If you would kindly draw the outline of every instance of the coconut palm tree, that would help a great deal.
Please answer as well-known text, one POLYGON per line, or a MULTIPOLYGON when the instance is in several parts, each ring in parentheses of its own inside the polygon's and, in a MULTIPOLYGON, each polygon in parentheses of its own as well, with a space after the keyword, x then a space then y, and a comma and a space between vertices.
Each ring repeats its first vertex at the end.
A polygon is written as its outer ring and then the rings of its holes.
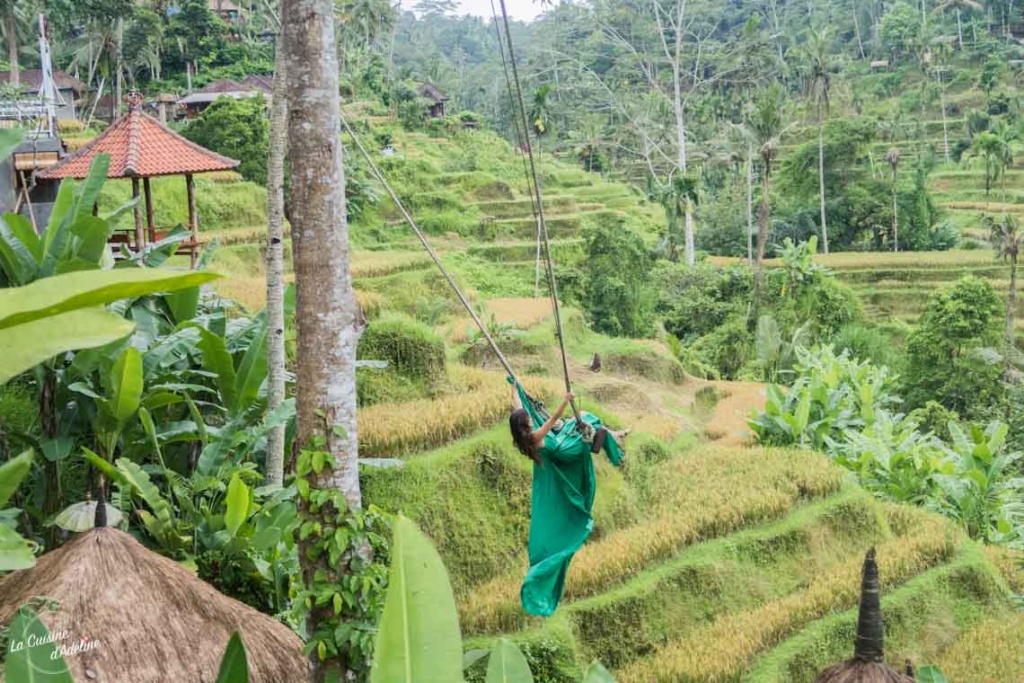
POLYGON ((987 130, 975 136, 968 151, 966 160, 970 162, 980 160, 984 165, 984 170, 986 205, 986 212, 988 209, 992 184, 1004 176, 1006 167, 1012 160, 1012 153, 1006 141, 998 134, 987 130))
POLYGON ((1006 323, 1004 337, 1007 347, 1013 347, 1015 339, 1015 318, 1016 312, 1018 260, 1024 236, 1020 229, 1018 221, 1009 214, 1004 213, 998 220, 987 216, 984 223, 989 230, 989 238, 998 258, 1002 259, 1010 265, 1010 280, 1006 303, 1006 323))
POLYGON ((742 130, 749 141, 756 150, 761 163, 761 195, 758 216, 758 235, 755 265, 755 299, 759 298, 763 272, 763 262, 770 218, 770 183, 774 160, 777 158, 780 139, 789 127, 786 121, 786 97, 782 86, 777 82, 773 82, 757 94, 742 130))
POLYGON ((898 178, 898 169, 901 159, 901 154, 898 148, 893 147, 888 150, 885 156, 885 160, 890 166, 892 175, 891 186, 892 210, 893 210, 892 221, 892 227, 894 251, 898 252, 898 178))
POLYGON ((7 46, 9 67, 9 83, 16 86, 20 84, 20 70, 19 66, 21 49, 21 42, 31 30, 33 16, 36 8, 34 0, 0 0, 0 31, 7 46))
POLYGON ((807 39, 801 49, 803 65, 803 75, 807 97, 816 104, 818 123, 819 176, 819 193, 820 217, 824 252, 829 254, 829 244, 826 220, 825 199, 824 154, 823 132, 830 108, 831 86, 832 73, 838 67, 831 51, 833 32, 830 26, 819 30, 809 29, 807 33, 807 39))

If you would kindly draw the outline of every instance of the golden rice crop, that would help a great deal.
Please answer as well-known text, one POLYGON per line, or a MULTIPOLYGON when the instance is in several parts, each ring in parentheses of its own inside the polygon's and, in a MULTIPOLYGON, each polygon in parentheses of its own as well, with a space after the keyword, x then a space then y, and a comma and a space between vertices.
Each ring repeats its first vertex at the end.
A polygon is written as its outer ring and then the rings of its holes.
POLYGON ((408 252, 382 251, 380 252, 356 252, 353 256, 351 266, 351 273, 353 278, 367 278, 382 277, 404 271, 418 269, 428 266, 431 262, 429 257, 426 253, 408 252))
POLYGON ((985 545, 983 550, 989 561, 998 568, 1014 592, 1018 594, 1024 593, 1024 572, 1022 568, 1024 564, 1024 553, 1008 549, 1002 546, 989 546, 985 545))
POLYGON ((988 203, 981 201, 951 201, 942 203, 943 208, 958 210, 964 210, 984 212, 1002 212, 1017 213, 1024 212, 1024 205, 1011 203, 994 202, 988 203))
MULTIPOLYGON (((501 298, 491 299, 484 302, 484 322, 492 315, 498 323, 512 324, 519 330, 527 330, 541 323, 552 315, 551 303, 549 299, 523 297, 519 298, 501 298)), ((477 328, 469 316, 462 316, 452 321, 449 326, 450 332, 448 336, 455 344, 466 343, 469 339, 469 334, 477 328)))
POLYGON ((947 649, 939 658, 938 665, 950 681, 970 681, 974 683, 997 683, 1024 682, 1024 657, 1021 652, 1024 641, 1024 613, 1017 612, 1001 618, 986 621, 967 633, 947 649))
MULTIPOLYGON (((802 624, 833 612, 849 609, 855 605, 859 597, 862 556, 852 557, 839 568, 815 577, 806 589, 772 601, 753 609, 726 615, 676 641, 621 671, 618 678, 621 683, 663 681, 717 681, 736 680, 758 653, 775 646, 802 624)), ((884 586, 892 587, 946 560, 955 551, 956 545, 949 523, 937 517, 921 515, 919 525, 908 535, 878 545, 880 573, 884 586)))
MULTIPOLYGON (((251 312, 259 311, 266 305, 266 280, 263 274, 235 274, 213 282, 213 290, 222 297, 239 303, 251 312)), ((381 295, 356 289, 355 294, 358 301, 366 315, 371 317, 377 313, 383 306, 385 298, 381 295)), ((294 282, 294 275, 285 275, 285 282, 294 282)))
MULTIPOLYGON (((843 474, 825 458, 804 452, 776 449, 762 450, 711 446, 676 457, 659 467, 651 497, 655 502, 649 519, 635 526, 617 531, 583 547, 573 560, 566 582, 565 599, 570 600, 589 596, 632 577, 652 564, 670 557, 689 544, 730 533, 746 525, 784 516, 802 499, 824 497, 839 490, 843 474)), ((521 574, 498 577, 480 586, 467 596, 461 607, 462 624, 470 633, 496 632, 520 627, 523 618, 517 600, 521 574)))
MULTIPOLYGON (((485 373, 490 379, 484 383, 484 376, 460 370, 469 381, 469 388, 451 394, 400 403, 382 403, 360 410, 358 416, 360 452, 369 457, 395 457, 444 445, 494 423, 508 414, 511 406, 511 390, 500 373, 485 373)), ((553 382, 525 380, 527 387, 535 395, 546 395, 554 385, 553 382)))
MULTIPOLYGON (((814 257, 815 262, 836 270, 861 269, 933 268, 940 269, 972 265, 991 265, 993 261, 992 251, 980 249, 978 250, 953 250, 937 252, 835 252, 827 255, 819 254, 814 257)), ((709 257, 709 261, 718 265, 738 265, 745 262, 745 259, 730 257, 709 257)), ((781 260, 775 259, 765 259, 765 266, 772 268, 782 266, 781 260)))

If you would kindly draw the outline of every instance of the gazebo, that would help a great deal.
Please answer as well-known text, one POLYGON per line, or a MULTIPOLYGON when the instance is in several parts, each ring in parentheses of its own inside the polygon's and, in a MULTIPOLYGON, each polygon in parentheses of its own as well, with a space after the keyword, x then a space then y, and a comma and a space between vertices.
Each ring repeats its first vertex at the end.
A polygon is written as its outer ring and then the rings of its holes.
MULTIPOLYGON (((99 154, 110 155, 109 179, 131 178, 134 198, 140 197, 140 179, 145 197, 145 224, 141 207, 137 204, 134 211, 134 246, 138 250, 160 238, 154 223, 154 213, 150 178, 183 174, 186 182, 190 238, 180 244, 179 253, 189 253, 193 268, 197 262, 199 250, 199 219, 196 209, 194 174, 230 170, 237 167, 240 162, 208 150, 188 140, 141 111, 143 99, 139 93, 133 93, 128 98, 129 112, 114 122, 102 133, 82 148, 39 174, 41 179, 85 178, 95 157, 99 154)), ((122 234, 111 240, 120 243, 131 242, 131 236, 122 234)))

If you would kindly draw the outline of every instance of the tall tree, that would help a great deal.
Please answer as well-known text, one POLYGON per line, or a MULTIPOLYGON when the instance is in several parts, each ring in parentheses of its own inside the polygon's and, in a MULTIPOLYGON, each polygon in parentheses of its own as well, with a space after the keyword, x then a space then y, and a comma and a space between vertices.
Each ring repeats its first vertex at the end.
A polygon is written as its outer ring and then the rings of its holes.
POLYGON ((835 62, 831 52, 833 36, 833 31, 829 26, 819 30, 809 29, 807 33, 807 41, 802 47, 802 55, 805 86, 809 99, 815 104, 817 111, 818 132, 819 202, 823 247, 825 254, 829 253, 829 241, 826 221, 824 157, 824 129, 830 110, 832 80, 832 73, 835 68, 835 62))
POLYGON ((992 185, 1003 177, 1007 165, 1012 159, 1012 153, 1004 139, 998 133, 986 131, 975 136, 968 151, 967 161, 981 160, 984 166, 986 210, 989 204, 992 185))
POLYGON ((898 169, 901 158, 901 154, 898 148, 894 147, 889 149, 885 156, 885 158, 891 169, 891 188, 892 210, 892 227, 894 251, 899 252, 898 229, 898 169))
MULTIPOLYGON (((335 462, 312 476, 316 488, 339 490, 350 508, 361 508, 358 462, 355 365, 357 345, 363 326, 350 275, 350 250, 340 126, 339 76, 332 0, 285 0, 282 15, 288 114, 288 156, 291 172, 291 218, 297 304, 296 394, 298 418, 297 446, 328 451, 335 462)), ((307 586, 322 575, 335 576, 346 572, 347 563, 329 567, 324 559, 311 561, 306 553, 300 553, 307 586)), ((328 614, 329 606, 314 606, 307 616, 307 631, 314 634, 328 614)), ((322 683, 325 675, 316 652, 310 655, 314 683, 322 683)))
POLYGON ((8 50, 9 74, 9 84, 16 86, 20 84, 19 57, 19 43, 18 39, 19 23, 19 18, 16 11, 19 5, 18 0, 0 0, 0 19, 8 50))
POLYGON ((743 129, 751 144, 757 149, 761 164, 761 193, 758 217, 758 236, 755 265, 755 306, 760 297, 760 291, 763 278, 763 261, 767 242, 770 217, 770 183, 773 164, 778 154, 780 139, 787 129, 785 108, 786 102, 785 93, 779 82, 774 82, 759 92, 754 101, 743 129))
POLYGON ((1003 259, 1010 264, 1010 279, 1006 302, 1006 320, 1004 336, 1004 340, 1008 348, 1014 346, 1016 333, 1015 328, 1017 289, 1018 259, 1024 235, 1020 230, 1018 221, 1008 214, 1004 213, 999 220, 987 218, 990 235, 990 241, 997 254, 997 258, 1003 259))
MULTIPOLYGON (((287 101, 286 58, 283 38, 278 21, 278 31, 272 92, 267 171, 267 214, 268 218, 267 251, 268 379, 268 411, 273 411, 283 403, 286 391, 285 374, 286 370, 284 296, 285 292, 284 273, 284 163, 287 140, 287 101)), ((269 432, 266 464, 268 484, 281 484, 283 480, 285 445, 285 425, 279 425, 269 432)))

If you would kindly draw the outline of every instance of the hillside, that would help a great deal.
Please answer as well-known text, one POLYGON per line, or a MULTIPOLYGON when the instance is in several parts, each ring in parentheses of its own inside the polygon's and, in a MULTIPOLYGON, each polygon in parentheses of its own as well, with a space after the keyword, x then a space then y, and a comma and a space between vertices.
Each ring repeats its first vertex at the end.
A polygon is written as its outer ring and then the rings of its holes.
MULTIPOLYGON (((353 161, 360 199, 354 222, 352 277, 371 326, 359 352, 363 358, 390 360, 392 369, 359 371, 361 471, 366 502, 411 516, 435 541, 450 571, 469 648, 504 633, 523 645, 538 681, 571 681, 576 663, 600 658, 624 681, 685 680, 808 681, 827 664, 845 657, 850 647, 860 559, 865 548, 876 545, 882 562, 890 660, 940 664, 948 673, 988 669, 966 680, 995 683, 1024 675, 1024 664, 1001 655, 1024 628, 1008 597, 1024 587, 1009 555, 970 540, 949 521, 929 513, 878 501, 821 455, 751 446, 745 418, 764 401, 764 386, 753 382, 709 382, 688 377, 665 339, 633 340, 597 335, 574 307, 565 310, 566 338, 581 404, 613 425, 634 427, 625 468, 600 463, 595 534, 572 563, 565 602, 548 621, 526 618, 518 605, 529 521, 530 465, 512 448, 504 422, 508 404, 508 386, 446 284, 383 193, 353 161), (603 359, 600 375, 585 369, 595 352, 603 359)), ((536 291, 535 225, 522 160, 503 139, 487 131, 410 133, 378 121, 366 135, 392 148, 379 162, 534 392, 550 397, 559 393, 559 365, 550 302, 536 291)), ((930 293, 970 273, 1005 289, 1008 270, 987 248, 927 253, 838 253, 814 258, 852 288, 869 320, 913 324, 930 293)), ((592 227, 608 222, 630 226, 653 247, 665 219, 663 209, 629 187, 543 154, 541 172, 553 253, 560 274, 585 265, 586 236, 592 227)), ((261 242, 264 190, 230 173, 198 182, 204 243, 218 243, 211 267, 227 275, 215 291, 256 311, 266 299, 261 242)), ((937 199, 964 226, 973 225, 976 173, 946 170, 932 177, 937 199)), ((184 183, 154 182, 158 215, 180 220, 184 183)), ((115 206, 127 198, 127 184, 106 187, 102 206, 115 206)), ((1007 196, 1024 190, 1024 172, 1009 172, 1007 196)), ((711 263, 730 265, 744 260, 711 256, 711 263)))
MULTIPOLYGON (((605 337, 588 330, 579 311, 567 310, 567 339, 582 405, 614 425, 635 427, 624 469, 600 463, 595 534, 573 562, 563 608, 549 621, 526 618, 518 606, 529 518, 530 465, 512 449, 505 425, 508 389, 492 358, 475 344, 468 318, 459 310, 445 284, 386 202, 380 201, 361 214, 356 224, 355 284, 371 322, 362 357, 393 359, 431 352, 433 371, 360 371, 362 457, 391 462, 361 469, 366 502, 409 514, 433 538, 450 570, 469 648, 504 633, 523 645, 538 681, 572 681, 575 664, 598 657, 623 681, 692 680, 808 681, 826 664, 844 658, 851 647, 860 562, 865 547, 877 546, 882 562, 890 660, 941 664, 947 672, 983 671, 960 680, 1003 682, 1024 675, 1022 664, 1002 655, 1020 635, 1021 619, 1010 606, 1009 593, 1024 588, 1009 556, 969 540, 949 522, 930 513, 877 501, 821 455, 749 446, 745 418, 764 398, 758 384, 702 381, 686 377, 665 344, 605 337), (603 356, 600 375, 584 370, 593 352, 603 356)), ((533 298, 535 246, 531 213, 517 158, 490 132, 466 132, 442 138, 395 132, 387 171, 461 282, 466 285, 533 390, 551 396, 559 391, 558 368, 549 301, 533 298)), ((912 321, 927 291, 968 271, 999 282, 1005 271, 986 250, 923 254, 839 254, 819 259, 854 287, 872 317, 912 321)), ((653 241, 661 211, 630 190, 545 157, 544 188, 559 269, 581 261, 584 229, 598 220, 628 220, 653 241)), ((256 243, 219 247, 214 266, 231 274, 218 290, 255 308, 262 304, 262 267, 256 243)))

